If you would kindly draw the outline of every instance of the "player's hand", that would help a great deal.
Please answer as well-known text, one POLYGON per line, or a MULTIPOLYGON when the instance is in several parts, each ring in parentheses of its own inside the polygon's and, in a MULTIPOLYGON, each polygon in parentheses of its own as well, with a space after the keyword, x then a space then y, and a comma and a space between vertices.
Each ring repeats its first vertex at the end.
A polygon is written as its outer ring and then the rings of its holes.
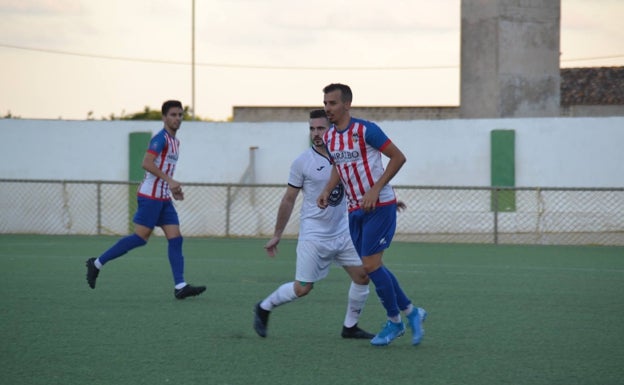
POLYGON ((329 196, 329 193, 323 192, 322 192, 317 199, 317 205, 320 209, 324 209, 328 206, 329 202, 328 200, 329 196))
POLYGON ((168 182, 169 187, 172 192, 182 191, 181 190, 181 183, 173 179, 170 179, 168 182))
POLYGON ((172 195, 175 200, 184 200, 184 194, 182 190, 180 189, 176 191, 178 192, 173 192, 172 190, 172 195))
POLYGON ((184 194, 182 190, 181 184, 178 181, 171 179, 168 183, 170 191, 171 191, 172 195, 175 200, 183 200, 184 198, 184 194))
POLYGON ((181 185, 177 182, 174 183, 169 185, 172 195, 175 200, 183 200, 184 198, 184 193, 183 193, 181 185))
POLYGON ((278 246, 280 239, 280 238, 276 236, 275 236, 269 240, 265 245, 264 247, 267 253, 270 257, 274 257, 278 252, 277 244, 278 246))
POLYGON ((407 206, 404 202, 399 200, 398 202, 397 200, 397 212, 399 212, 399 213, 405 210, 406 210, 407 206))
POLYGON ((360 206, 365 212, 369 212, 374 210, 379 197, 379 192, 375 189, 371 188, 364 194, 361 201, 360 206))

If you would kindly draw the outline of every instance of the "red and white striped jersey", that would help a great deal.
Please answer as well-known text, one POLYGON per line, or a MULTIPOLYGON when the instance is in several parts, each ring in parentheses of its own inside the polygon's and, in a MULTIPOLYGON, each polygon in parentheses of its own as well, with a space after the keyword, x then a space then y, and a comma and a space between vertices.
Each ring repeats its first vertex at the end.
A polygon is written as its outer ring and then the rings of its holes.
MULTIPOLYGON (((168 134, 164 128, 151 138, 147 151, 148 152, 156 155, 155 161, 155 165, 167 175, 173 177, 178 157, 180 143, 178 139, 168 134)), ((153 199, 164 200, 171 199, 170 189, 167 182, 146 171, 144 178, 138 190, 138 195, 144 197, 153 199)))
MULTIPOLYGON (((339 132, 333 124, 323 136, 333 163, 337 166, 337 170, 346 192, 348 199, 348 211, 359 209, 363 196, 383 174, 384 170, 381 157, 383 149, 391 142, 379 126, 372 122, 352 117, 348 127, 344 130, 339 132)), ((396 197, 391 184, 386 184, 380 192, 377 206, 396 203, 396 197)))

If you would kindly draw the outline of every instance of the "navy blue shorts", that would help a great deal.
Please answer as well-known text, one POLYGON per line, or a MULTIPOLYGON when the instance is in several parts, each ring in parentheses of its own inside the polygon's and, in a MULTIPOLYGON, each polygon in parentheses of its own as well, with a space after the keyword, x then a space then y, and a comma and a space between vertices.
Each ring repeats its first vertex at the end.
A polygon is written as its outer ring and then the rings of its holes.
POLYGON ((365 212, 361 209, 356 210, 349 213, 349 226, 352 241, 360 257, 364 257, 373 255, 389 247, 396 229, 396 204, 377 206, 374 211, 365 212))
POLYGON ((152 229, 157 226, 170 225, 179 225, 179 220, 177 212, 171 200, 159 200, 151 199, 139 196, 137 199, 138 207, 133 219, 134 223, 145 226, 152 229))

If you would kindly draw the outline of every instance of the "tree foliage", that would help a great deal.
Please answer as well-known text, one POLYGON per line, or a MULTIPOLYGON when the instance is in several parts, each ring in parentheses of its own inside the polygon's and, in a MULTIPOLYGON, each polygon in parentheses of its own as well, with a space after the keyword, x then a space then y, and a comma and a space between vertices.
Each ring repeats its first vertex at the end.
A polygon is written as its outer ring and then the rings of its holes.
POLYGON ((13 115, 10 110, 8 111, 7 111, 6 115, 2 116, 3 119, 20 119, 20 117, 18 116, 13 115))
MULTIPOLYGON (((110 120, 156 120, 160 121, 162 118, 161 109, 152 109, 148 106, 145 106, 143 111, 129 114, 125 114, 125 112, 122 112, 121 116, 116 116, 112 113, 108 118, 110 120)), ((188 121, 192 120, 199 121, 210 121, 210 119, 203 119, 199 116, 191 117, 190 110, 190 106, 184 106, 184 116, 183 120, 188 121)), ((107 118, 103 118, 105 121, 107 118)))
MULTIPOLYGON (((107 117, 103 116, 100 120, 135 120, 160 121, 162 118, 160 109, 152 109, 148 106, 145 106, 143 111, 127 114, 123 110, 120 116, 116 116, 113 112, 107 117)), ((195 115, 195 118, 191 117, 189 106, 184 106, 184 121, 214 121, 211 119, 205 118, 195 115)), ((0 117, 2 119, 21 119, 21 117, 15 115, 9 110, 6 114, 0 117)), ((93 111, 89 111, 87 114, 86 120, 95 120, 96 118, 93 111)), ((231 121, 230 117, 227 121, 231 121)))

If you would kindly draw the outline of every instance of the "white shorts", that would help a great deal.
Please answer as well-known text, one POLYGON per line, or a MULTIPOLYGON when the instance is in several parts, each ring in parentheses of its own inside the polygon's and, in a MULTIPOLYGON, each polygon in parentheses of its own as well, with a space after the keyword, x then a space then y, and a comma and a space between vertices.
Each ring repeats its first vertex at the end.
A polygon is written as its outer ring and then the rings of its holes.
POLYGON ((332 262, 340 266, 361 266, 362 263, 354 247, 349 233, 346 233, 334 239, 321 241, 299 240, 296 249, 296 271, 295 280, 302 282, 317 282, 327 276, 332 262))

